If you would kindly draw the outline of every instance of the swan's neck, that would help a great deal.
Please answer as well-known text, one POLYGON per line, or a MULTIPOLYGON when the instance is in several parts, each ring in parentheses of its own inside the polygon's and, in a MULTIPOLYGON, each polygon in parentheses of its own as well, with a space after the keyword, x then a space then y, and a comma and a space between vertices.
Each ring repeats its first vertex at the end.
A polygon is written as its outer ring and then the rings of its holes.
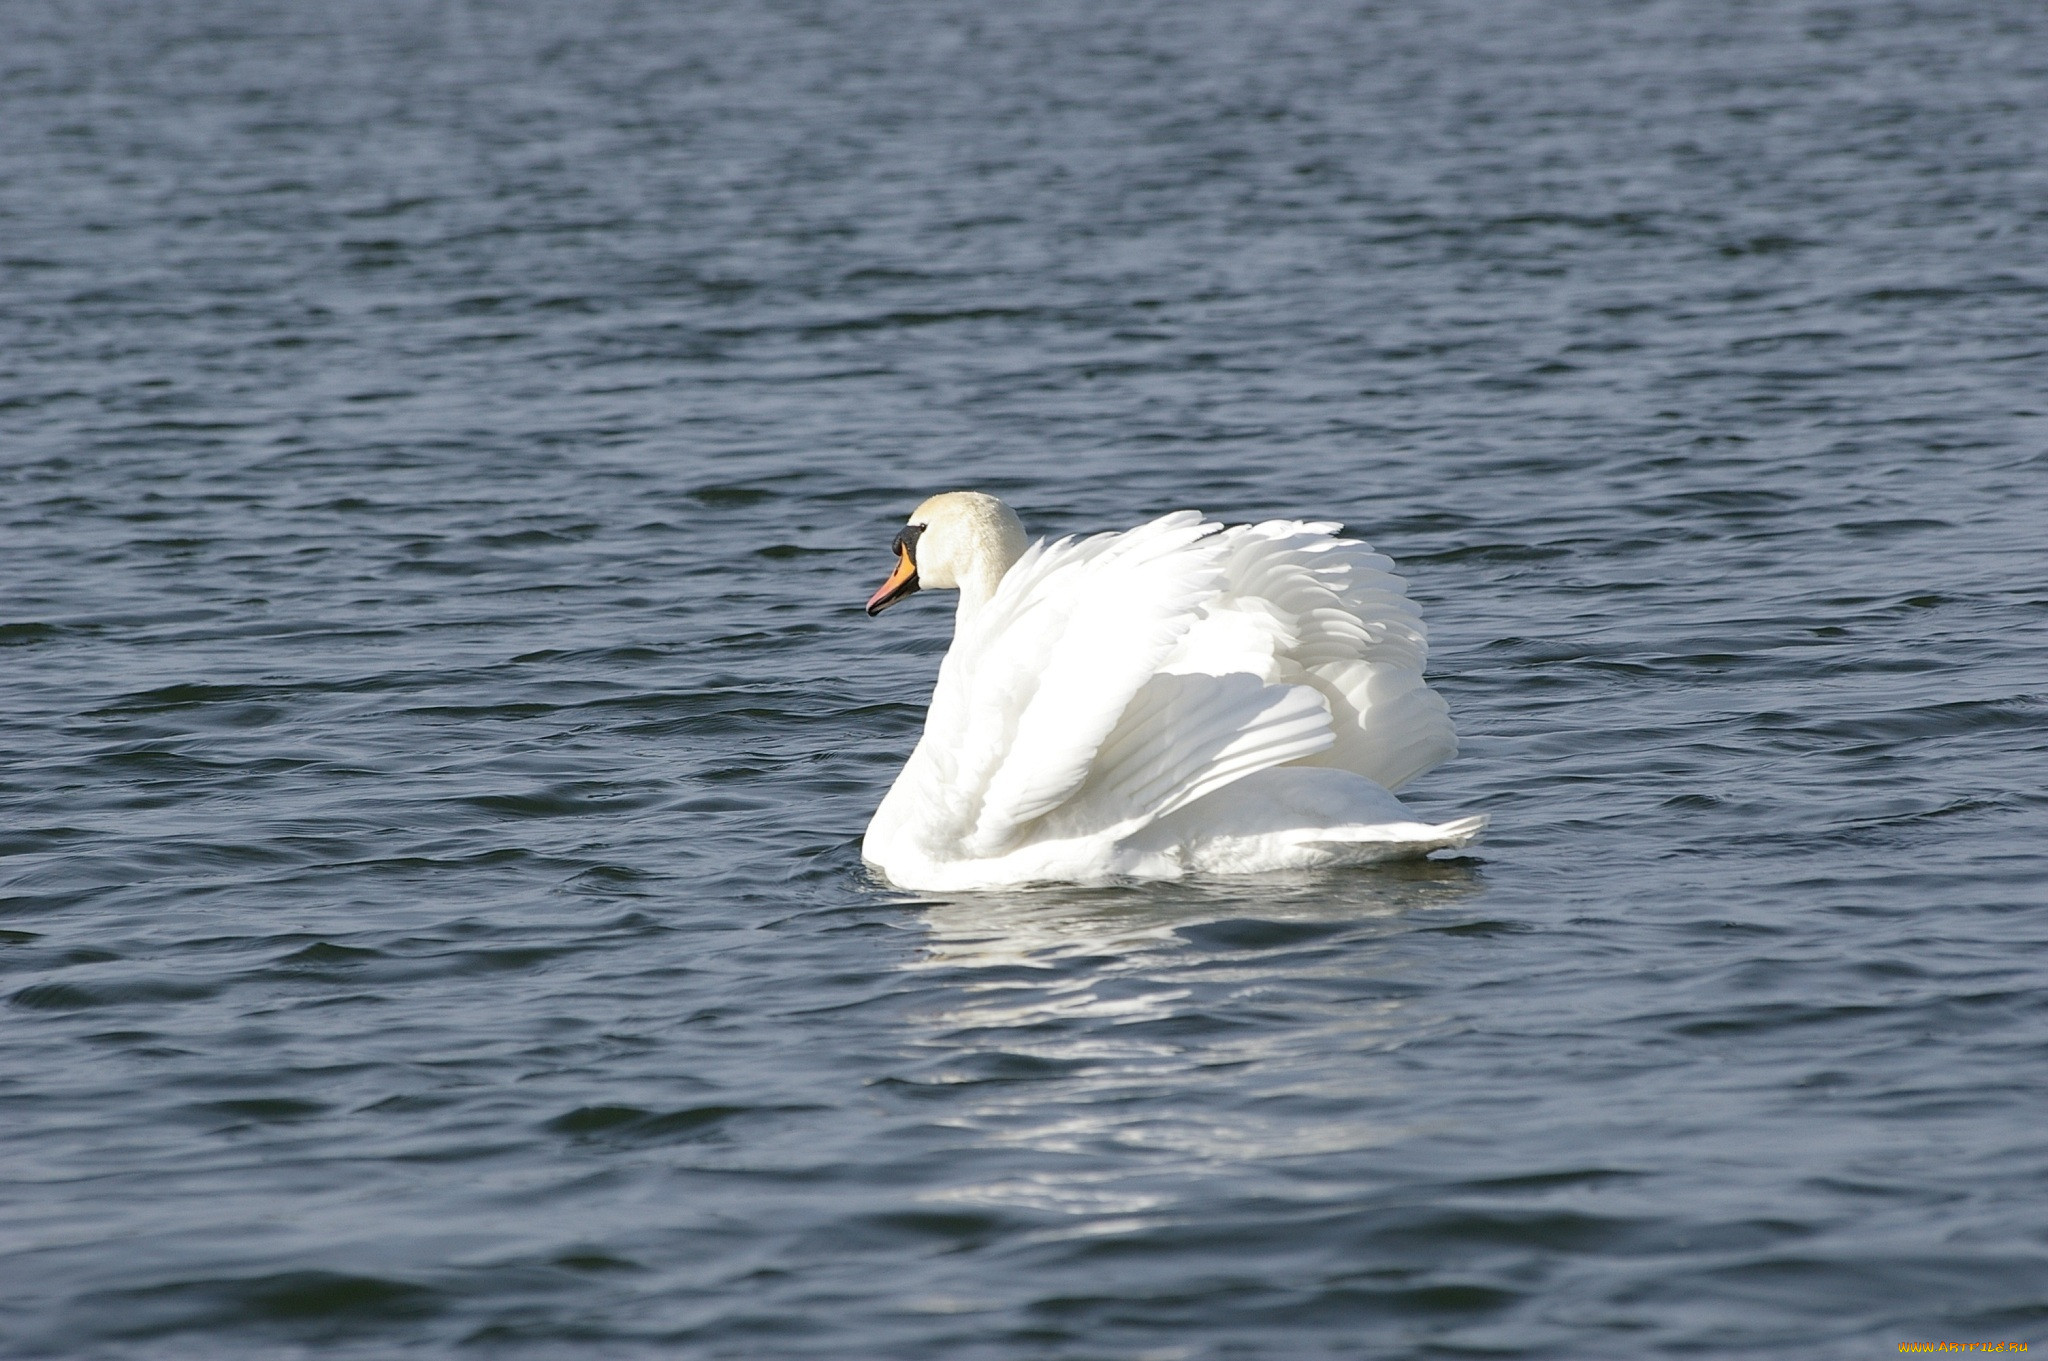
POLYGON ((963 576, 958 583, 959 600, 956 613, 956 636, 966 630, 993 596, 1010 563, 977 565, 977 569, 963 576))

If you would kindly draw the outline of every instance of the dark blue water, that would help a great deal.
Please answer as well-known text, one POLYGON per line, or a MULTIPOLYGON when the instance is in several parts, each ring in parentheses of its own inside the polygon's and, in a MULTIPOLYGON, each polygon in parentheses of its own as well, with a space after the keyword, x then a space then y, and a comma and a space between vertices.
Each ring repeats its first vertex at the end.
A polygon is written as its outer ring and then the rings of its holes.
POLYGON ((481 1356, 754 1358, 1875 1357, 1909 1342, 2048 1338, 2048 679, 2048 11, 2028 3, 821 3, 15 3, 0 17, 0 1265, 0 1346, 8 1355, 125 1358, 481 1356), (1478 855, 1329 876, 925 899, 868 880, 857 837, 912 741, 950 621, 942 600, 861 616, 909 506, 954 485, 1002 493, 1039 533, 1118 528, 1171 509, 1342 519, 1409 573, 1466 750, 1409 794, 1423 816, 1493 815, 1478 855))

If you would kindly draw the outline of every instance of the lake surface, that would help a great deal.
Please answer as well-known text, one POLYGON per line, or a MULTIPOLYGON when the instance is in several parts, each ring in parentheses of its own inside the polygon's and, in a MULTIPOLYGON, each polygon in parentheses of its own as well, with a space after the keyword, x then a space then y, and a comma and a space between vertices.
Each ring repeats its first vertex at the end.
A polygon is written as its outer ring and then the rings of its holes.
POLYGON ((23 1357, 1086 1358, 1872 1356, 1914 1341, 2048 1340, 2048 9, 2026 3, 819 3, 19 3, 0 11, 0 1264, 0 1350, 23 1357), (1408 792, 1423 816, 1492 815, 1477 853, 1370 872, 935 898, 892 892, 862 872, 858 835, 914 739, 951 616, 944 596, 862 617, 908 508, 955 485, 998 491, 1041 533, 1116 529, 1168 510, 1338 518, 1400 562, 1425 613, 1464 752, 1408 792))

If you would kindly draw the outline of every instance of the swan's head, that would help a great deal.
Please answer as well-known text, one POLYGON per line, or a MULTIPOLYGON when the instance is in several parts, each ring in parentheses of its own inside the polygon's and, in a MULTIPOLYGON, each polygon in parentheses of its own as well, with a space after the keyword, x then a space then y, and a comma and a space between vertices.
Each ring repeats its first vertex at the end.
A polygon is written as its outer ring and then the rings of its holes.
POLYGON ((990 494, 960 491, 938 494, 919 505, 893 543, 898 562, 892 574, 867 602, 866 611, 870 617, 920 589, 958 589, 985 601, 1003 575, 1025 551, 1026 537, 1021 521, 1005 503, 990 494))

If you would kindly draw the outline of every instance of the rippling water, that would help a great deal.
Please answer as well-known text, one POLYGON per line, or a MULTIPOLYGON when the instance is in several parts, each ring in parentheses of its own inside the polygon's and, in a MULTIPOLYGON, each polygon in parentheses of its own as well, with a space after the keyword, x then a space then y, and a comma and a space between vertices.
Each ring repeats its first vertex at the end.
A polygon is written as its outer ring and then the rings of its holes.
POLYGON ((1909 1341, 2043 1338, 2048 771, 2048 13, 2029 3, 886 4, 20 3, 0 12, 0 964, 0 1244, 9 1353, 123 1358, 407 1355, 1034 1358, 1872 1356, 1909 1341), (1493 815, 1480 854, 1366 873, 935 899, 888 892, 862 874, 857 835, 913 739, 950 620, 941 601, 862 618, 896 522, 924 493, 960 484, 1000 491, 1042 532, 1111 529, 1172 508, 1341 518, 1409 573, 1466 750, 1412 793, 1425 816, 1493 815))

